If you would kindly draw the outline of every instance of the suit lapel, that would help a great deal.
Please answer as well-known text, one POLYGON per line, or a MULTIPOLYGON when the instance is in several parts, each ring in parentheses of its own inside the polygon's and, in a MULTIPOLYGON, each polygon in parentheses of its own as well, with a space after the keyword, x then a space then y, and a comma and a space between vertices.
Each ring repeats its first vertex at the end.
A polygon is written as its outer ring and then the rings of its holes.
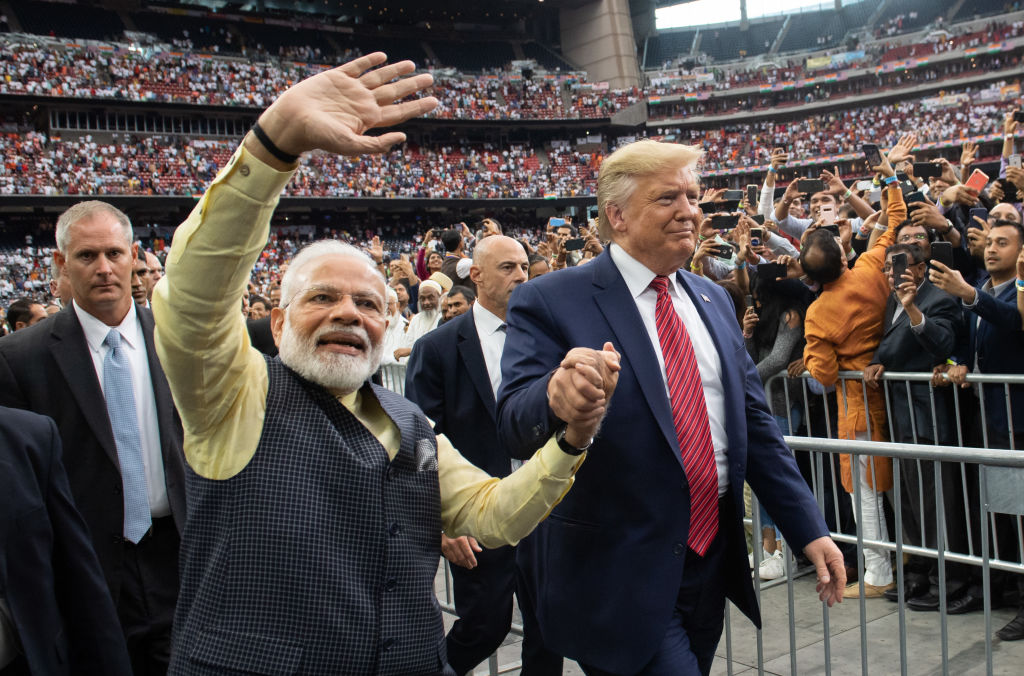
POLYGON ((630 365, 642 392, 665 438, 677 461, 683 466, 664 378, 650 339, 632 296, 625 282, 610 256, 606 254, 598 257, 591 265, 595 268, 594 284, 601 289, 594 294, 594 300, 615 335, 615 347, 621 353, 623 362, 630 365))
POLYGON ((889 334, 907 320, 908 316, 905 310, 901 312, 894 322, 894 317, 897 309, 900 304, 892 294, 887 301, 883 336, 889 334))
POLYGON ((85 336, 73 307, 70 306, 55 316, 51 333, 50 350, 71 392, 93 433, 115 466, 119 466, 116 447, 104 398, 85 336))
POLYGON ((473 309, 461 316, 458 332, 458 352, 465 365, 469 377, 476 389, 480 398, 485 404, 492 418, 496 422, 496 404, 494 395, 473 316, 473 309))
POLYGON ((151 310, 137 306, 136 310, 144 338, 152 386, 156 405, 158 424, 158 431, 160 436, 162 453, 166 466, 168 456, 174 454, 174 449, 169 448, 170 440, 170 435, 167 431, 172 430, 174 414, 174 406, 166 378, 156 354, 154 339, 154 320, 151 310))

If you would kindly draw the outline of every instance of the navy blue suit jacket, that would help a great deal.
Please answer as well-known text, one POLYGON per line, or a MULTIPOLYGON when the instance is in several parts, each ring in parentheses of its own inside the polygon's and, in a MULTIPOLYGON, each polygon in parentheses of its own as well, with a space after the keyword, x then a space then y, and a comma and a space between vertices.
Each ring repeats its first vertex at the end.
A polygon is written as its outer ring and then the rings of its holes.
POLYGON ((0 586, 0 594, 8 603, 23 653, 31 673, 53 675, 88 674, 131 675, 128 654, 116 612, 85 523, 75 507, 61 459, 61 444, 56 425, 48 418, 30 412, 0 407, 0 586))
POLYGON ((446 435, 456 449, 471 462, 493 476, 504 477, 510 473, 510 459, 499 442, 496 421, 496 405, 480 342, 471 310, 433 330, 417 340, 410 356, 406 376, 405 396, 418 405, 435 424, 435 431, 446 435))
MULTIPOLYGON (((689 494, 665 384, 653 347, 628 287, 607 253, 588 264, 531 280, 513 293, 507 315, 508 333, 502 360, 502 386, 499 396, 499 431, 515 456, 527 457, 553 432, 556 422, 545 398, 549 376, 572 347, 600 348, 607 340, 622 354, 622 371, 603 426, 565 499, 518 549, 546 646, 556 652, 614 673, 635 673, 650 659, 664 636, 682 579, 689 526, 689 494)), ((710 332, 720 357, 724 384, 730 491, 735 515, 742 515, 743 482, 747 479, 795 550, 829 532, 769 410, 757 371, 745 348, 731 300, 722 288, 690 273, 676 273, 710 332)), ((758 625, 760 620, 752 585, 740 516, 725 530, 727 595, 758 625)))
MULTIPOLYGON (((1024 334, 1021 317, 1017 309, 1015 284, 1011 283, 996 297, 980 289, 989 280, 985 278, 978 286, 978 300, 973 309, 966 309, 965 314, 969 327, 969 352, 968 357, 969 371, 973 372, 975 365, 981 373, 1024 374, 1024 334)), ((986 425, 990 435, 995 434, 1005 439, 1009 431, 1003 385, 984 385, 986 425)), ((1010 386, 1011 404, 1015 432, 1024 431, 1024 386, 1010 386)))

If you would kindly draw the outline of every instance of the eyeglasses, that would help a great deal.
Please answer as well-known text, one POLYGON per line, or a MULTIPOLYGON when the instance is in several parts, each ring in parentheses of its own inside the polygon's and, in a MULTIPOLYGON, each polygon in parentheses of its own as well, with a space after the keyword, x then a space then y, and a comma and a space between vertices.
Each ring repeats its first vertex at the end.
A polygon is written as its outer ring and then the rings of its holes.
MULTIPOLYGON (((882 268, 883 273, 888 273, 892 271, 892 265, 889 263, 885 263, 882 268)), ((913 267, 919 265, 924 265, 924 261, 914 263, 909 263, 907 268, 913 267)))
POLYGON ((918 233, 916 234, 904 234, 899 237, 898 242, 903 243, 913 241, 911 240, 925 241, 928 239, 928 235, 925 233, 918 233))

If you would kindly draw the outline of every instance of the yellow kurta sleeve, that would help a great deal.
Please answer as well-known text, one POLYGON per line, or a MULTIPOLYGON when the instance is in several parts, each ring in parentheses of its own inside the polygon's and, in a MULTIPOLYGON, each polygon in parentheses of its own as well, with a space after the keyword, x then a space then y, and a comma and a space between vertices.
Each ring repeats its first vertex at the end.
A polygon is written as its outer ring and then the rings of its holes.
MULTIPOLYGON (((443 434, 437 436, 442 528, 449 536, 472 535, 482 546, 490 548, 517 543, 534 529, 561 500, 571 487, 577 470, 586 455, 572 456, 561 451, 553 437, 527 462, 515 472, 500 480, 489 475, 464 458, 443 434)), ((394 458, 400 446, 400 433, 375 399, 359 391, 342 397, 341 401, 382 444, 390 457, 394 458)))
POLYGON ((191 468, 206 479, 227 479, 241 471, 253 457, 263 428, 268 378, 263 356, 251 346, 240 306, 253 266, 268 239, 270 219, 280 194, 292 174, 271 169, 240 147, 220 172, 187 219, 175 233, 164 276, 153 291, 156 348, 183 423, 185 457, 191 468))

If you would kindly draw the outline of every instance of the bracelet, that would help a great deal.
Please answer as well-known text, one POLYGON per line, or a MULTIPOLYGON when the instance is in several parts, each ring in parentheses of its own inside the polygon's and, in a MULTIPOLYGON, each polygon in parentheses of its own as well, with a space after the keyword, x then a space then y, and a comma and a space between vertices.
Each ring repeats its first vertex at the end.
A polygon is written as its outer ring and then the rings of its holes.
POLYGON ((1024 280, 1018 279, 1017 278, 1016 283, 1016 284, 1018 292, 1024 292, 1024 280))
POLYGON ((951 219, 946 218, 946 222, 947 226, 946 230, 942 231, 941 234, 945 235, 949 233, 954 227, 953 223, 949 220, 951 219))
POLYGON ((777 171, 774 167, 770 165, 767 171, 770 173, 777 173, 777 171))
POLYGON ((691 262, 690 267, 691 272, 698 273, 700 272, 700 266, 693 262, 691 262))
POLYGON ((898 181, 897 177, 895 175, 893 176, 885 177, 882 181, 886 186, 890 186, 898 181))
POLYGON ((853 193, 848 187, 845 192, 843 198, 844 200, 848 200, 852 197, 853 193))
POLYGON ((740 270, 745 269, 747 264, 746 261, 740 260, 738 260, 735 266, 737 270, 740 270))
POLYGON ((884 232, 884 231, 888 230, 888 226, 886 225, 878 224, 876 223, 873 227, 875 231, 876 230, 884 232))
POLYGON ((257 120, 252 127, 252 132, 263 147, 272 155, 281 162, 288 164, 293 164, 298 161, 299 156, 286 153, 276 146, 273 142, 261 127, 257 120))

